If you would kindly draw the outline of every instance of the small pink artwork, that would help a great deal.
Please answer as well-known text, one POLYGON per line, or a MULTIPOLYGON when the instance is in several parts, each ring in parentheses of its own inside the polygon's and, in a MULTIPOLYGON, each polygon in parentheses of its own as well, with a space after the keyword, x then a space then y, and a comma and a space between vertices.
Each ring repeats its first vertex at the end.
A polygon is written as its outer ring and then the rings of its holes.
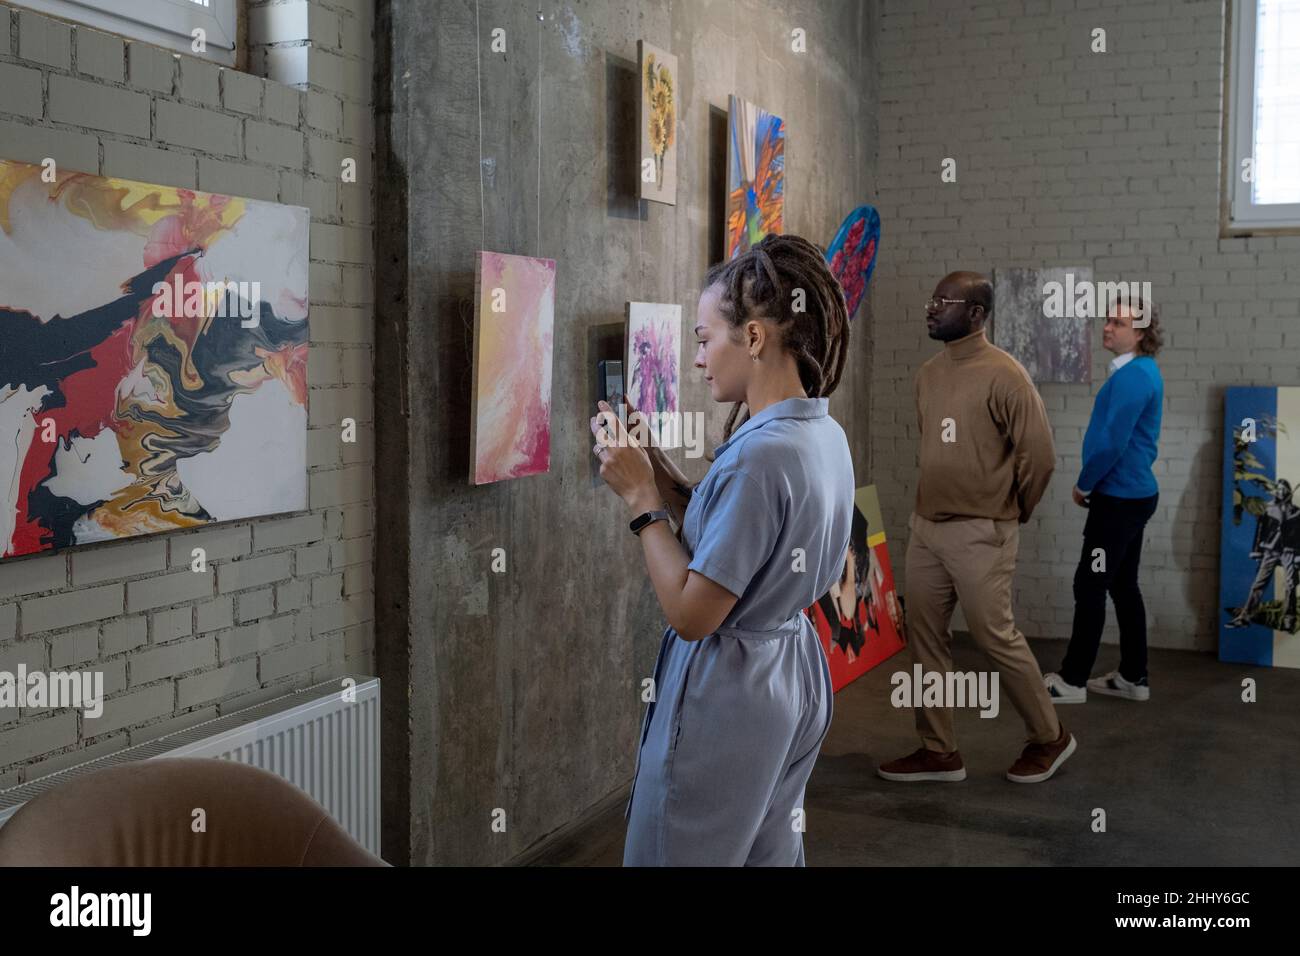
POLYGON ((471 483, 483 484, 549 472, 554 313, 556 264, 551 260, 481 251, 477 261, 471 437, 471 483))
POLYGON ((651 432, 655 444, 665 448, 680 447, 680 431, 679 372, 681 361, 682 335, 681 305, 628 301, 626 339, 628 349, 626 371, 628 378, 627 394, 636 408, 649 416, 651 432))

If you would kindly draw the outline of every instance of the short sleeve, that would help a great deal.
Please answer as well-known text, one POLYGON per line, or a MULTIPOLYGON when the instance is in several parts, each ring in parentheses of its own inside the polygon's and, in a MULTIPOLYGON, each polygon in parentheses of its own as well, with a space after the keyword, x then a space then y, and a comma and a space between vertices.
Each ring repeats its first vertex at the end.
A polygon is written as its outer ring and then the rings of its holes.
POLYGON ((707 577, 739 598, 773 554, 781 529, 779 503, 763 492, 760 482, 743 471, 732 469, 705 483, 707 487, 698 491, 692 504, 701 509, 698 537, 688 569, 707 577))

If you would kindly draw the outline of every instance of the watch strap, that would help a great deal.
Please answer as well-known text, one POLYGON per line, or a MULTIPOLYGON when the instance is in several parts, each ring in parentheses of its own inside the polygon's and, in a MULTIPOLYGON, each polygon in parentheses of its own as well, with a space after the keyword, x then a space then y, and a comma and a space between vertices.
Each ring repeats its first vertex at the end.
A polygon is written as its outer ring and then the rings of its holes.
POLYGON ((668 521, 670 517, 668 510, 653 510, 641 514, 634 518, 629 524, 629 529, 635 534, 639 535, 643 529, 656 521, 663 520, 668 521))

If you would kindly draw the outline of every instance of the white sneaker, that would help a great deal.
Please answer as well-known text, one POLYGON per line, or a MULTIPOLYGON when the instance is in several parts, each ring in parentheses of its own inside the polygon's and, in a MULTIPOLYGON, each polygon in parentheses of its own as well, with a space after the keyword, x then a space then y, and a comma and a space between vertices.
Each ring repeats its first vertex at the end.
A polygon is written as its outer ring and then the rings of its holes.
POLYGON ((1087 703, 1087 688, 1071 685, 1064 681, 1059 674, 1053 672, 1044 675, 1044 682, 1050 698, 1054 704, 1079 703, 1087 703))
POLYGON ((1088 688, 1100 694, 1139 701, 1148 701, 1150 697, 1150 689, 1145 677, 1138 683, 1129 682, 1120 675, 1118 671, 1113 671, 1101 677, 1090 679, 1088 683, 1088 688))

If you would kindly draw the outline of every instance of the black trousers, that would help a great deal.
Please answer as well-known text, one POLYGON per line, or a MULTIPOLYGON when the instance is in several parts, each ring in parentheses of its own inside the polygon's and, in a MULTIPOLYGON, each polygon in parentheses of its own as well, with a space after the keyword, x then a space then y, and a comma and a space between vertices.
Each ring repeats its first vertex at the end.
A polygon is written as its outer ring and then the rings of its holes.
POLYGON ((1071 639, 1059 673, 1072 686, 1085 686, 1094 666, 1105 623, 1107 593, 1114 603, 1120 633, 1121 658, 1119 672, 1125 680, 1136 682, 1147 676, 1147 641, 1145 608, 1138 582, 1138 576, 1144 528, 1156 509, 1159 495, 1138 499, 1119 498, 1095 493, 1090 496, 1089 513, 1085 523, 1083 548, 1073 583, 1075 606, 1071 639))

